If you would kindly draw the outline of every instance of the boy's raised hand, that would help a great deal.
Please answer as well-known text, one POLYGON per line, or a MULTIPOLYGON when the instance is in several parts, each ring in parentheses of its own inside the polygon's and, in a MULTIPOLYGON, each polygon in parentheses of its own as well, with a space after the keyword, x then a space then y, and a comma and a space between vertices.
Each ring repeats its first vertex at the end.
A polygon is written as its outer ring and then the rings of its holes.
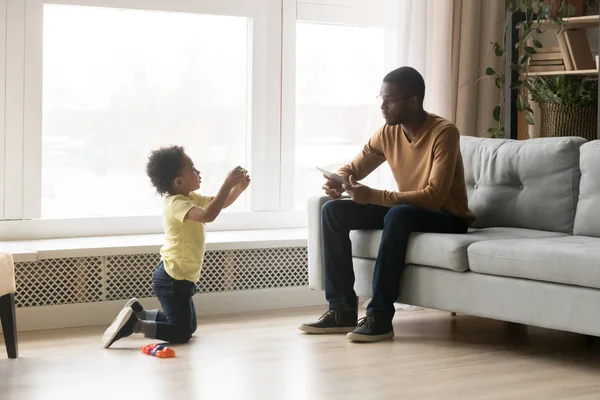
POLYGON ((247 189, 251 181, 250 177, 251 176, 247 175, 235 186, 235 189, 239 191, 240 193, 247 189))
POLYGON ((246 178, 246 172, 241 166, 237 166, 229 172, 228 176, 225 178, 224 185, 230 189, 231 189, 237 185, 241 182, 246 178))

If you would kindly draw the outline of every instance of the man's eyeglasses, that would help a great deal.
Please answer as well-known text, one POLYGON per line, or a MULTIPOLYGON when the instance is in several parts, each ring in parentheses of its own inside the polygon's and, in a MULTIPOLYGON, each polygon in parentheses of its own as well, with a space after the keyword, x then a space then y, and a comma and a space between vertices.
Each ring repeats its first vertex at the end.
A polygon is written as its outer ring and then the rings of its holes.
POLYGON ((385 97, 380 94, 381 95, 376 96, 377 101, 378 99, 379 104, 384 104, 384 103, 388 105, 405 99, 404 97, 396 99, 391 97, 385 97))

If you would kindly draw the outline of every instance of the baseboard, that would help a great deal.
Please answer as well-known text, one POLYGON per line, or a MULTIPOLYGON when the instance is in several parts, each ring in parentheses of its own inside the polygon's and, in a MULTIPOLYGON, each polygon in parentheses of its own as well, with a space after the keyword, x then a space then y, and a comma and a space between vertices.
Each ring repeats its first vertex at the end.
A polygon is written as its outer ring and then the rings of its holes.
MULTIPOLYGON (((323 292, 310 290, 307 286, 230 292, 207 293, 194 295, 194 301, 198 316, 217 315, 232 313, 262 311, 323 305, 327 305, 323 292)), ((122 307, 125 301, 110 301, 52 306, 17 308, 17 328, 19 332, 40 330, 55 329, 102 325, 106 325, 111 322, 122 307)), ((145 308, 150 309, 160 308, 157 298, 151 298, 140 299, 145 308)))

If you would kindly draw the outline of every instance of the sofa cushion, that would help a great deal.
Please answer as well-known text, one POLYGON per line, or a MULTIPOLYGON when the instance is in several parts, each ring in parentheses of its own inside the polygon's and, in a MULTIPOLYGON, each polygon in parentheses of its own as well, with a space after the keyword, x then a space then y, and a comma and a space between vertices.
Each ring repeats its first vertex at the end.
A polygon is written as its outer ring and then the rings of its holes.
POLYGON ((577 137, 540 138, 521 141, 504 139, 488 139, 463 136, 461 140, 461 151, 465 168, 465 178, 469 200, 469 208, 477 215, 473 227, 483 227, 506 226, 568 233, 572 232, 579 191, 580 172, 579 167, 579 147, 587 140, 577 137))
MULTIPOLYGON (((485 240, 519 238, 536 238, 564 236, 560 233, 516 228, 500 228, 470 229, 468 234, 413 233, 410 238, 407 251, 406 264, 416 264, 436 267, 460 271, 465 271, 469 269, 467 253, 468 246, 478 241, 485 240)), ((352 251, 354 257, 376 259, 383 230, 361 230, 359 231, 351 231, 352 251)))
POLYGON ((580 149, 580 167, 581 171, 580 192, 578 204, 574 224, 574 234, 588 236, 600 237, 600 140, 596 140, 585 144, 580 149))
POLYGON ((581 236, 566 236, 556 238, 509 240, 498 240, 475 243, 469 247, 468 252, 470 270, 478 273, 574 285, 600 289, 600 238, 581 236))

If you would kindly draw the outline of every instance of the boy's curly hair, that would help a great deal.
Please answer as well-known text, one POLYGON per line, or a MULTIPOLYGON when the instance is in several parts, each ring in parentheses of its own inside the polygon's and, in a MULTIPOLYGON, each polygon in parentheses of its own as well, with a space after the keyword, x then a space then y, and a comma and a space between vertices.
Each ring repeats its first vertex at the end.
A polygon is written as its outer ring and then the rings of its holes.
POLYGON ((171 146, 161 148, 153 151, 150 155, 146 167, 146 172, 157 191, 160 195, 163 195, 172 193, 172 189, 173 180, 177 178, 183 169, 185 151, 182 146, 171 146))

